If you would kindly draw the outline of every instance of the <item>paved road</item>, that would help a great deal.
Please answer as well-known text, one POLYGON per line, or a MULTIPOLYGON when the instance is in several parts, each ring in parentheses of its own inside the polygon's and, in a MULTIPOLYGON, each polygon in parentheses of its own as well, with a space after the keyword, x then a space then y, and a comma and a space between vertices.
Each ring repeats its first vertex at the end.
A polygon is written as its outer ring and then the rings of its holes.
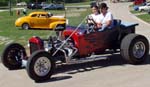
MULTIPOLYGON (((66 66, 59 67, 56 73, 58 74, 53 75, 52 79, 48 81, 41 83, 36 83, 28 77, 26 71, 22 69, 23 70, 12 71, 8 71, 5 67, 0 64, 0 87, 149 87, 150 85, 150 63, 148 60, 145 64, 141 65, 134 65, 126 64, 126 62, 120 58, 120 55, 113 55, 115 56, 111 56, 110 60, 103 60, 95 62, 88 63, 76 65, 66 66)), ((147 24, 138 19, 128 12, 128 5, 131 3, 118 3, 114 4, 109 4, 109 6, 115 17, 124 20, 132 22, 137 22, 141 25, 137 27, 137 33, 143 34, 147 36, 147 38, 150 32, 149 28, 150 26, 150 25, 147 24)))

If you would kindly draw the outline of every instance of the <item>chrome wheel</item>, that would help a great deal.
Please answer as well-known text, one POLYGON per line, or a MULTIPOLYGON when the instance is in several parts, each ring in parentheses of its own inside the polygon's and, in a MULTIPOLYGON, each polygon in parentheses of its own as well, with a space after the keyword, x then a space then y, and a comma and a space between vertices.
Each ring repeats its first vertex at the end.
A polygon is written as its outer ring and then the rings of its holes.
POLYGON ((124 37, 121 43, 121 53, 122 57, 128 61, 130 63, 135 64, 139 64, 144 63, 144 61, 148 58, 149 50, 149 43, 147 38, 142 35, 136 34, 128 34, 128 35, 124 37))
POLYGON ((40 57, 40 58, 36 60, 34 67, 34 69, 35 73, 39 76, 44 76, 48 74, 51 69, 51 64, 50 60, 46 57, 40 57))
POLYGON ((29 28, 29 24, 25 23, 22 25, 22 28, 28 30, 29 28))
POLYGON ((140 41, 136 43, 135 44, 133 48, 133 55, 137 58, 142 58, 144 56, 146 49, 146 48, 145 44, 141 41, 140 41))

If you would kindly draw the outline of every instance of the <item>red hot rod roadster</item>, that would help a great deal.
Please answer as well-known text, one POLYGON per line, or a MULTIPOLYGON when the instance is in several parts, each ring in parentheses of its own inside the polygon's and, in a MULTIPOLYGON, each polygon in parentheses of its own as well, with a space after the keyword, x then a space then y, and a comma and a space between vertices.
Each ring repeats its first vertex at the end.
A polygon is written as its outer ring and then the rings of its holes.
POLYGON ((25 66, 28 74, 30 78, 36 81, 41 81, 49 79, 53 73, 54 69, 56 68, 57 62, 60 62, 64 64, 70 64, 79 63, 98 60, 100 58, 93 58, 92 55, 100 55, 106 53, 104 54, 108 53, 105 51, 113 50, 113 54, 119 51, 122 57, 130 63, 135 64, 139 64, 143 62, 144 62, 148 55, 149 51, 149 44, 147 39, 143 35, 135 34, 135 26, 139 24, 133 23, 127 23, 123 22, 120 20, 114 20, 114 24, 115 26, 111 29, 105 29, 105 30, 101 32, 95 31, 93 27, 89 27, 85 28, 81 27, 68 26, 65 30, 61 31, 61 35, 59 39, 50 36, 48 39, 41 39, 40 37, 34 36, 29 39, 29 42, 30 56, 27 56, 25 48, 21 45, 17 43, 12 43, 7 46, 6 47, 2 55, 2 61, 3 65, 7 67, 9 69, 16 69, 21 68, 24 64, 25 60, 27 63, 25 66))

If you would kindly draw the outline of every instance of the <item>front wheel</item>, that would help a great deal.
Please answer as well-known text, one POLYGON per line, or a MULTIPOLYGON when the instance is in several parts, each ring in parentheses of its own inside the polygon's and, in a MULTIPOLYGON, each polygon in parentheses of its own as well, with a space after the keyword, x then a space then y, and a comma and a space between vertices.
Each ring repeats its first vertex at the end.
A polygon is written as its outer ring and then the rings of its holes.
POLYGON ((148 55, 149 51, 149 45, 148 41, 144 36, 136 34, 130 34, 128 35, 124 38, 123 39, 121 43, 121 53, 122 57, 128 61, 130 63, 135 64, 139 64, 145 61, 148 55))
POLYGON ((17 43, 12 43, 8 45, 7 45, 2 54, 1 60, 2 60, 3 65, 9 69, 17 69, 21 68, 22 64, 22 59, 26 59, 26 55, 27 57, 25 50, 25 48, 21 45, 17 43))
POLYGON ((28 30, 30 27, 28 23, 23 23, 22 25, 22 29, 28 30))
POLYGON ((50 79, 50 78, 53 73, 55 67, 55 63, 54 59, 49 55, 51 54, 45 51, 39 50, 41 51, 36 51, 36 52, 32 54, 27 63, 27 65, 26 69, 29 76, 29 77, 37 82, 46 80, 50 79))

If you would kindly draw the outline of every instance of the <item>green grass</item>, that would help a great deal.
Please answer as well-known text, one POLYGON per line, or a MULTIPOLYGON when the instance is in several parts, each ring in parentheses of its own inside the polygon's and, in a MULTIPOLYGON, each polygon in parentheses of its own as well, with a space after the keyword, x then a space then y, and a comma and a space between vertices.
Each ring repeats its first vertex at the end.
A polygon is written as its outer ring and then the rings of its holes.
POLYGON ((131 10, 130 12, 133 14, 136 14, 141 13, 143 12, 131 10))
POLYGON ((150 23, 150 14, 144 14, 136 16, 143 20, 149 23, 150 23))
POLYGON ((49 37, 48 36, 49 34, 53 34, 53 32, 52 31, 42 30, 39 31, 35 30, 24 30, 20 28, 16 28, 14 24, 16 19, 21 16, 16 16, 15 14, 12 16, 9 15, 9 12, 1 12, 0 21, 0 27, 1 25, 0 30, 0 52, 2 51, 6 44, 8 44, 8 43, 13 41, 14 42, 21 43, 23 45, 27 44, 28 39, 32 36, 39 36, 43 38, 49 37))
MULTIPOLYGON (((10 16, 9 12, 1 12, 0 19, 0 53, 1 53, 6 45, 7 44, 10 42, 16 42, 21 44, 25 46, 26 44, 27 46, 28 39, 33 36, 38 36, 42 38, 47 38, 51 35, 55 35, 55 32, 54 31, 46 30, 24 30, 20 28, 16 28, 14 24, 16 19, 24 15, 20 14, 22 15, 18 16, 16 15, 16 11, 13 11, 13 16, 10 16)), ((89 15, 90 11, 88 10, 84 10, 86 11, 78 12, 73 12, 76 13, 80 13, 80 15, 78 16, 67 17, 68 20, 69 18, 69 23, 70 25, 74 25, 77 26, 88 13, 89 15)), ((50 10, 49 12, 53 13, 55 15, 59 15, 57 14, 61 15, 65 13, 66 12, 62 11, 50 10)), ((32 10, 28 10, 28 13, 32 12, 32 10)), ((67 14, 69 14, 69 11, 67 11, 67 14)), ((40 10, 35 10, 38 11, 42 11, 40 10)))
POLYGON ((135 11, 132 9, 131 8, 133 8, 133 5, 128 6, 130 7, 130 12, 133 14, 134 14, 139 18, 146 22, 150 23, 150 14, 141 12, 139 11, 135 11), (137 14, 138 14, 138 15, 137 16, 137 14))

